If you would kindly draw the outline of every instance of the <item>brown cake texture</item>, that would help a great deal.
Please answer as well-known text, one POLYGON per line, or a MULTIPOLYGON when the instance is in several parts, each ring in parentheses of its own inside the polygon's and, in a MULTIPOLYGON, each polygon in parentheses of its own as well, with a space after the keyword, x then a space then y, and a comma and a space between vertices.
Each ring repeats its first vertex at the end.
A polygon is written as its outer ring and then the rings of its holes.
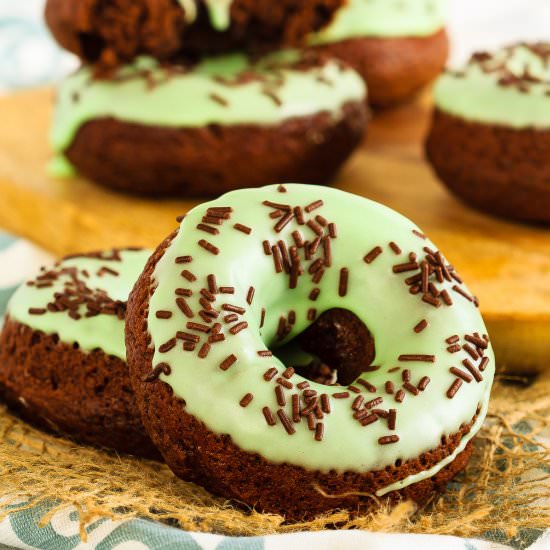
MULTIPOLYGON (((458 472, 465 468, 473 448, 470 441, 453 461, 433 476, 377 499, 371 497, 376 491, 409 475, 429 469, 453 452, 470 429, 477 415, 454 434, 442 437, 440 445, 414 459, 402 462, 398 461, 382 470, 366 472, 325 472, 309 470, 287 463, 275 464, 258 454, 245 451, 236 446, 229 435, 211 432, 201 420, 186 412, 186 403, 174 395, 170 386, 153 375, 152 362, 154 351, 151 347, 147 324, 148 304, 152 288, 152 277, 155 267, 172 239, 173 234, 160 245, 148 262, 129 299, 126 331, 128 359, 132 382, 145 425, 153 441, 170 467, 180 478, 200 484, 216 494, 259 511, 282 514, 290 521, 309 519, 321 513, 340 508, 363 512, 374 509, 379 501, 395 503, 403 499, 410 499, 421 505, 429 501, 458 472)), ((354 323, 352 319, 345 320, 339 315, 339 321, 354 323)), ((370 353, 367 345, 364 353, 370 353)), ((330 323, 326 317, 323 323, 330 323)))
POLYGON ((47 334, 8 318, 0 336, 0 397, 23 418, 36 426, 58 434, 68 436, 78 441, 140 456, 156 458, 158 453, 147 436, 141 422, 129 378, 127 364, 119 358, 108 355, 98 349, 89 352, 80 350, 77 343, 71 344, 61 342, 57 334, 47 334))
MULTIPOLYGON (((8 312, 0 336, 0 398, 32 424, 58 434, 68 436, 76 441, 150 458, 158 458, 159 455, 141 424, 126 362, 118 356, 108 354, 100 348, 82 350, 78 341, 62 340, 62 333, 39 330, 29 322, 19 321, 8 312)), ((84 318, 105 318, 112 326, 112 320, 123 324, 126 311, 126 302, 111 298, 108 292, 90 282, 90 271, 65 264, 64 261, 82 258, 97 260, 97 277, 121 277, 116 263, 122 261, 121 250, 111 250, 70 256, 48 268, 44 267, 35 278, 26 282, 26 286, 36 288, 45 301, 31 304, 21 303, 25 298, 16 294, 14 298, 22 306, 26 306, 31 316, 51 315, 55 327, 55 316, 69 316, 75 323, 84 318)), ((128 281, 128 294, 133 281, 128 281)), ((136 252, 140 249, 127 249, 136 252)))
POLYGON ((550 223, 550 130, 529 128, 522 129, 470 121, 436 109, 426 143, 426 155, 437 175, 452 192, 468 205, 493 215, 530 222, 550 223))
POLYGON ((204 54, 220 53, 233 49, 245 49, 249 51, 264 51, 298 44, 309 33, 320 29, 330 21, 335 11, 343 4, 343 0, 241 0, 234 0, 231 5, 231 23, 229 28, 222 32, 215 30, 211 25, 205 3, 201 0, 196 0, 197 18, 191 23, 186 23, 185 3, 169 0, 48 0, 46 7, 46 20, 54 36, 61 46, 76 54, 86 62, 111 67, 131 60, 138 55, 149 55, 161 60, 174 60, 184 55, 197 53, 204 54))
POLYGON ((315 115, 288 119, 276 126, 265 126, 249 124, 223 126, 216 125, 194 128, 173 128, 142 125, 108 118, 93 120, 83 125, 65 154, 82 175, 103 185, 124 191, 158 196, 166 195, 209 196, 217 195, 244 186, 253 187, 276 181, 300 181, 304 183, 328 183, 343 163, 361 141, 367 120, 367 112, 362 102, 352 102, 343 107, 343 116, 336 122, 329 112, 321 112, 315 115))
POLYGON ((401 37, 391 38, 369 37, 354 38, 314 47, 316 49, 343 60, 357 71, 367 83, 369 93, 368 102, 375 107, 388 107, 411 99, 424 87, 438 76, 445 66, 449 51, 449 43, 446 31, 442 29, 435 34, 424 37, 401 37))

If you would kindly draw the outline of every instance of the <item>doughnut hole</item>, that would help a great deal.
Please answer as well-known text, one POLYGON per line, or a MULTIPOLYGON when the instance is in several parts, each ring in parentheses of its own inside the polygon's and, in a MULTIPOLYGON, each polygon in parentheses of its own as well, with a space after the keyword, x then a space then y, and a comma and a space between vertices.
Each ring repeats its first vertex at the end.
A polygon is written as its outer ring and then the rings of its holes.
POLYGON ((364 372, 368 370, 375 357, 375 343, 372 334, 362 321, 353 313, 345 309, 335 308, 323 312, 312 325, 296 337, 296 341, 303 350, 318 357, 319 361, 315 361, 307 367, 300 367, 296 369, 299 374, 318 383, 348 385, 352 383, 364 372), (336 379, 333 375, 336 370, 336 379))

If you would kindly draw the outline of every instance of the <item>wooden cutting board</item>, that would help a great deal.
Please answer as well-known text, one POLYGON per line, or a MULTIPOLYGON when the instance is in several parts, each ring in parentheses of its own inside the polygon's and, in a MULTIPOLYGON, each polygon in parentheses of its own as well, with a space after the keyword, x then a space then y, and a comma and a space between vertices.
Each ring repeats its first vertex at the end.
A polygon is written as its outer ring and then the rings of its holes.
MULTIPOLYGON (((483 215, 464 206, 448 193, 436 180, 422 156, 422 141, 429 121, 430 101, 427 95, 414 104, 380 114, 371 122, 368 138, 363 146, 344 167, 336 183, 338 187, 384 203, 414 220, 444 252, 480 299, 482 310, 492 337, 500 367, 509 370, 541 370, 550 356, 550 230, 505 222, 483 215)), ((51 88, 20 93, 0 99, 0 226, 31 239, 58 254, 115 246, 138 245, 153 247, 175 227, 175 216, 191 208, 197 201, 177 200, 149 200, 111 192, 82 179, 59 181, 48 178, 44 170, 50 155, 47 139, 53 96, 51 88)))

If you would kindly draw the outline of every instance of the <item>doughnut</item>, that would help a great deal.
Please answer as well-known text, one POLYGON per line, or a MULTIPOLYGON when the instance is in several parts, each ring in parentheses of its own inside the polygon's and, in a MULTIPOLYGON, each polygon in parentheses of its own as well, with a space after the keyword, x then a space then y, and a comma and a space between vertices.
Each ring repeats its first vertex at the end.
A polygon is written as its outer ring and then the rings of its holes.
POLYGON ((349 0, 347 4, 338 10, 332 22, 319 32, 309 36, 308 43, 313 47, 345 61, 358 71, 366 81, 369 89, 369 103, 376 107, 388 107, 410 99, 422 88, 437 77, 445 65, 449 49, 448 40, 444 25, 445 0, 349 0))
POLYGON ((19 287, 9 302, 4 326, 0 336, 0 397, 25 419, 41 428, 68 436, 77 441, 146 457, 157 457, 157 453, 141 423, 126 364, 124 325, 127 298, 150 253, 144 250, 115 250, 68 257, 50 267, 44 267, 36 277, 19 287))
POLYGON ((427 156, 439 178, 453 193, 468 205, 493 215, 529 222, 548 223, 550 218, 550 43, 517 44, 492 52, 479 52, 474 54, 463 69, 445 72, 437 82, 434 91, 434 112, 426 146, 427 156))
POLYGON ((52 131, 52 146, 57 156, 50 169, 53 176, 71 175, 75 170, 98 183, 120 190, 152 195, 180 194, 193 195, 217 195, 242 186, 245 180, 249 186, 258 186, 273 181, 290 181, 296 178, 307 183, 325 183, 331 178, 361 140, 366 125, 365 86, 358 74, 337 61, 286 50, 254 62, 240 54, 209 58, 190 68, 171 66, 163 67, 151 58, 142 58, 135 64, 124 68, 108 81, 94 79, 86 68, 67 79, 60 87, 52 131))
POLYGON ((161 61, 171 61, 193 53, 206 54, 218 54, 233 50, 262 51, 300 44, 309 33, 320 29, 330 21, 336 9, 342 5, 344 0, 242 0, 112 0, 47 0, 45 13, 47 24, 61 46, 80 57, 83 61, 109 67, 131 61, 138 55, 150 55, 161 61))
POLYGON ((219 495, 265 512, 284 514, 288 520, 299 520, 340 507, 367 512, 379 501, 398 502, 402 497, 424 504, 466 465, 472 450, 472 440, 485 418, 494 372, 494 356, 474 295, 431 241, 412 222, 378 203, 332 188, 291 184, 235 191, 191 209, 177 230, 153 253, 129 298, 126 337, 130 374, 145 427, 170 468, 182 478, 196 483, 219 495))

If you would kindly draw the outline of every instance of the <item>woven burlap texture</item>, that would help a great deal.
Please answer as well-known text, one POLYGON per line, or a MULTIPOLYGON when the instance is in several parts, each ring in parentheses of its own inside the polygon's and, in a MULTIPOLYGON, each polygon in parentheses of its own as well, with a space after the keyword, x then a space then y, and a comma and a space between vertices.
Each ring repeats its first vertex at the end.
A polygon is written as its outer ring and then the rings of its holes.
MULTIPOLYGON (((44 501, 57 503, 42 519, 44 526, 59 509, 74 506, 80 512, 81 532, 85 539, 85 527, 100 517, 116 519, 146 518, 177 525, 186 530, 212 532, 231 535, 261 535, 306 530, 319 530, 336 527, 346 529, 358 528, 378 531, 447 534, 472 537, 483 536, 489 530, 500 530, 510 539, 522 529, 547 527, 550 523, 550 449, 542 436, 550 431, 550 371, 527 384, 526 379, 503 377, 495 383, 488 417, 476 441, 474 454, 465 473, 460 475, 448 488, 447 492, 422 510, 417 510, 412 503, 403 502, 392 510, 381 508, 377 513, 352 518, 347 512, 337 511, 308 522, 287 524, 281 516, 242 511, 227 501, 214 497, 200 487, 175 478, 166 466, 154 462, 118 456, 46 435, 32 428, 2 408, 0 415, 0 484, 4 505, 27 500, 22 507, 34 506, 44 501)), ((9 512, 4 507, 0 519, 9 512)))

